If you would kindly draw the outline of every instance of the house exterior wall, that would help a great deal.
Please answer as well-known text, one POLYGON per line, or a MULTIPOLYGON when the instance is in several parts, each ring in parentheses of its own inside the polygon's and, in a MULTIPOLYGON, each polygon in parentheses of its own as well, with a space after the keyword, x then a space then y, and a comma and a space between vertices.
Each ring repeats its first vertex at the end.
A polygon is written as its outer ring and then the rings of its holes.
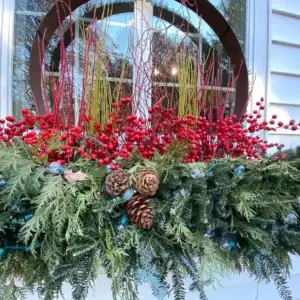
MULTIPOLYGON (((253 84, 251 101, 249 105, 249 110, 255 107, 255 102, 261 97, 265 97, 266 103, 265 119, 270 119, 273 114, 277 114, 280 120, 287 122, 292 119, 300 120, 300 0, 248 0, 247 21, 246 55, 250 72, 250 79, 253 84)), ((14 0, 0 0, 0 118, 12 113, 12 68, 13 46, 14 0)), ((216 290, 207 288, 208 300, 240 300, 269 299, 275 300, 280 299, 273 284, 257 283, 246 274, 242 274, 220 279, 220 283, 223 287, 216 290)), ((97 299, 112 300, 110 292, 110 282, 100 271, 99 279, 96 283, 95 289, 89 296, 88 300, 97 299)), ((275 142, 280 141, 288 146, 295 146, 300 144, 300 133, 288 133, 279 131, 268 135, 268 140, 275 142)), ((300 258, 293 257, 293 268, 289 284, 295 300, 300 299, 300 290, 298 286, 300 278, 300 258)), ((146 286, 141 289, 141 299, 146 300, 154 299, 151 295, 150 289, 146 286)), ((71 299, 71 290, 66 286, 65 291, 65 299, 71 299)), ((196 299, 196 294, 188 293, 186 300, 196 299)), ((28 296, 29 300, 37 300, 38 296, 28 296)))
POLYGON ((13 56, 14 20, 14 16, 15 0, 0 0, 0 118, 12 114, 12 80, 13 60, 13 56))
MULTIPOLYGON (((287 122, 292 119, 296 120, 300 120, 300 28, 300 1, 296 0, 272 0, 270 10, 269 47, 267 65, 267 99, 268 103, 267 108, 267 115, 269 119, 273 114, 277 114, 283 122, 287 122)), ((276 142, 280 141, 286 145, 286 147, 291 147, 300 144, 300 132, 293 132, 287 133, 279 130, 277 133, 272 133, 269 138, 271 142, 276 142)))

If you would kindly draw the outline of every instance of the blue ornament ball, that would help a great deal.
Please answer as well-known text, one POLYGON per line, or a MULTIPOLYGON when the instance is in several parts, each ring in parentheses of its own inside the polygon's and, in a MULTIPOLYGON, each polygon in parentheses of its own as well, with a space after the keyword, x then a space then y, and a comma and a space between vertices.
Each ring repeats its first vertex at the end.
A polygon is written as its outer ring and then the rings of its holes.
POLYGON ((129 224, 128 223, 128 216, 124 214, 121 218, 120 223, 120 224, 125 225, 129 224))
POLYGON ((64 174, 65 170, 65 169, 60 163, 56 162, 52 162, 49 166, 48 169, 51 173, 55 175, 64 174))
POLYGON ((127 227, 125 225, 121 224, 119 224, 118 227, 118 231, 122 231, 127 227))
POLYGON ((242 175, 245 171, 245 166, 243 165, 238 165, 240 166, 236 166, 233 171, 234 175, 242 175))
POLYGON ((4 248, 0 248, 0 257, 3 257, 4 256, 6 252, 4 248))
POLYGON ((27 214, 29 215, 25 215, 24 218, 25 222, 26 222, 30 221, 33 217, 33 215, 31 214, 27 214))
POLYGON ((225 240, 221 246, 222 250, 227 251, 225 252, 229 252, 235 248, 236 248, 237 245, 235 241, 230 240, 226 240, 226 242, 225 240))
POLYGON ((201 171, 197 168, 193 169, 192 172, 191 177, 194 179, 198 179, 204 177, 204 176, 201 171))
POLYGON ((5 176, 0 175, 0 189, 7 187, 8 182, 7 181, 4 177, 5 176))
POLYGON ((111 165, 109 164, 107 165, 106 166, 106 170, 108 174, 112 172, 111 165))
POLYGON ((190 230, 191 229, 196 227, 196 225, 190 222, 187 224, 187 226, 190 230))
POLYGON ((204 237, 205 239, 210 240, 213 236, 213 232, 211 230, 207 230, 209 231, 205 232, 204 237))
POLYGON ((127 201, 131 199, 131 198, 135 193, 136 192, 133 188, 129 188, 123 195, 123 199, 127 201))
POLYGON ((285 223, 288 225, 292 225, 291 226, 299 224, 298 223, 298 217, 295 212, 291 211, 286 217, 285 219, 285 223))
POLYGON ((128 215, 124 213, 121 218, 117 228, 119 230, 117 231, 121 231, 123 230, 127 227, 129 218, 128 219, 128 215))

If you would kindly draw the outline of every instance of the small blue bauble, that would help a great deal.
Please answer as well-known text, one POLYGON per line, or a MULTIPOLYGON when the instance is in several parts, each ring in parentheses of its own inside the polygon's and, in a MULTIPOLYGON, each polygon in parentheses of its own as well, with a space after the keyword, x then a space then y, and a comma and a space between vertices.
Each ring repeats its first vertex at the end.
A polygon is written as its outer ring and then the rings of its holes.
POLYGON ((0 248, 0 258, 4 256, 5 255, 6 251, 4 248, 0 248))
POLYGON ((213 165, 209 167, 209 168, 206 172, 206 177, 212 177, 213 175, 213 169, 217 166, 223 163, 214 163, 213 165))
POLYGON ((106 164, 106 169, 107 173, 111 173, 112 171, 111 166, 109 163, 107 166, 106 164))
POLYGON ((229 240, 227 241, 225 241, 221 246, 221 247, 224 251, 229 252, 237 246, 235 242, 231 240, 231 241, 229 240))
POLYGON ((51 173, 55 175, 64 174, 65 170, 65 169, 60 163, 56 162, 52 162, 49 166, 48 169, 51 173))
POLYGON ((25 215, 24 218, 25 222, 27 222, 31 220, 33 216, 32 214, 28 214, 30 215, 25 215))
POLYGON ((118 227, 118 231, 122 231, 127 227, 125 225, 121 224, 119 224, 118 227))
POLYGON ((128 223, 128 216, 124 214, 121 218, 120 223, 122 225, 127 225, 128 223))
POLYGON ((204 238, 208 240, 210 240, 213 236, 213 234, 211 230, 209 230, 204 234, 204 238))
POLYGON ((291 226, 299 224, 298 223, 298 217, 295 212, 291 211, 286 217, 285 219, 285 223, 288 225, 292 225, 291 226))
POLYGON ((192 172, 191 177, 194 179, 198 179, 204 177, 201 171, 197 168, 193 169, 192 172))
POLYGON ((0 189, 7 187, 8 182, 7 181, 1 174, 0 176, 0 189))
POLYGON ((236 175, 242 175, 245 171, 245 167, 244 165, 240 165, 235 167, 233 172, 235 176, 236 175))
POLYGON ((129 188, 123 195, 123 199, 127 201, 131 199, 131 198, 134 194, 136 192, 133 188, 129 188))
POLYGON ((191 223, 190 221, 187 225, 188 228, 191 229, 196 227, 196 225, 191 223))

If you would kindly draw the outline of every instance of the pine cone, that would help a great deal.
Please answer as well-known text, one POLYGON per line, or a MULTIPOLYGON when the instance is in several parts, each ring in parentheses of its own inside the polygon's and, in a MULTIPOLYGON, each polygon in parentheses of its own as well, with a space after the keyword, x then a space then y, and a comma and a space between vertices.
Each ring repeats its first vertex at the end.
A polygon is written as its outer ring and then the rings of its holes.
POLYGON ((152 168, 144 168, 136 174, 136 188, 139 193, 143 196, 153 196, 156 192, 158 190, 159 184, 159 176, 156 170, 152 168))
POLYGON ((111 195, 115 196, 119 195, 127 190, 130 186, 129 178, 129 174, 127 170, 121 169, 117 169, 119 170, 114 171, 107 176, 105 184, 105 188, 107 192, 111 195))
POLYGON ((137 227, 143 228, 146 229, 150 229, 152 226, 152 207, 148 204, 150 204, 151 200, 150 198, 141 196, 140 194, 137 194, 133 196, 131 200, 127 202, 126 207, 127 212, 129 217, 133 223, 135 223, 137 227))

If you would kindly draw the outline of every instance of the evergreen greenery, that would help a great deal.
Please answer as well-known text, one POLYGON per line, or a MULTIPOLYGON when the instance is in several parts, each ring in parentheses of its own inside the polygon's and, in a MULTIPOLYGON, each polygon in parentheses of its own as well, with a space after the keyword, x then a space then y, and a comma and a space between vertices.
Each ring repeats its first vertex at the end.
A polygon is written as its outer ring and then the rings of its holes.
POLYGON ((153 212, 153 226, 150 230, 140 229, 129 221, 126 226, 120 227, 120 219, 124 214, 125 200, 122 195, 114 198, 105 192, 104 185, 107 174, 106 166, 99 168, 91 160, 81 160, 69 164, 68 168, 75 172, 80 171, 88 175, 88 180, 70 184, 60 175, 52 175, 43 163, 29 157, 27 152, 18 147, 7 148, 0 145, 0 173, 7 181, 7 186, 3 185, 0 190, 0 300, 25 299, 26 295, 34 291, 39 293, 42 299, 53 300, 61 293, 62 286, 65 282, 72 284, 73 300, 85 299, 89 289, 97 277, 99 268, 103 267, 112 281, 112 293, 115 299, 138 299, 138 285, 148 281, 156 298, 163 299, 172 291, 175 300, 185 299, 186 288, 183 283, 186 276, 193 280, 189 290, 198 292, 200 299, 206 299, 204 287, 215 278, 217 272, 221 274, 246 271, 259 280, 274 281, 283 299, 293 299, 286 282, 291 267, 290 254, 300 254, 300 223, 298 217, 300 210, 300 160, 296 157, 289 160, 273 160, 247 161, 240 159, 225 160, 209 163, 182 164, 177 161, 175 148, 171 149, 168 153, 148 161, 135 157, 129 161, 118 162, 130 172, 132 182, 137 171, 144 166, 155 168, 161 177, 159 189, 151 201, 153 212))

